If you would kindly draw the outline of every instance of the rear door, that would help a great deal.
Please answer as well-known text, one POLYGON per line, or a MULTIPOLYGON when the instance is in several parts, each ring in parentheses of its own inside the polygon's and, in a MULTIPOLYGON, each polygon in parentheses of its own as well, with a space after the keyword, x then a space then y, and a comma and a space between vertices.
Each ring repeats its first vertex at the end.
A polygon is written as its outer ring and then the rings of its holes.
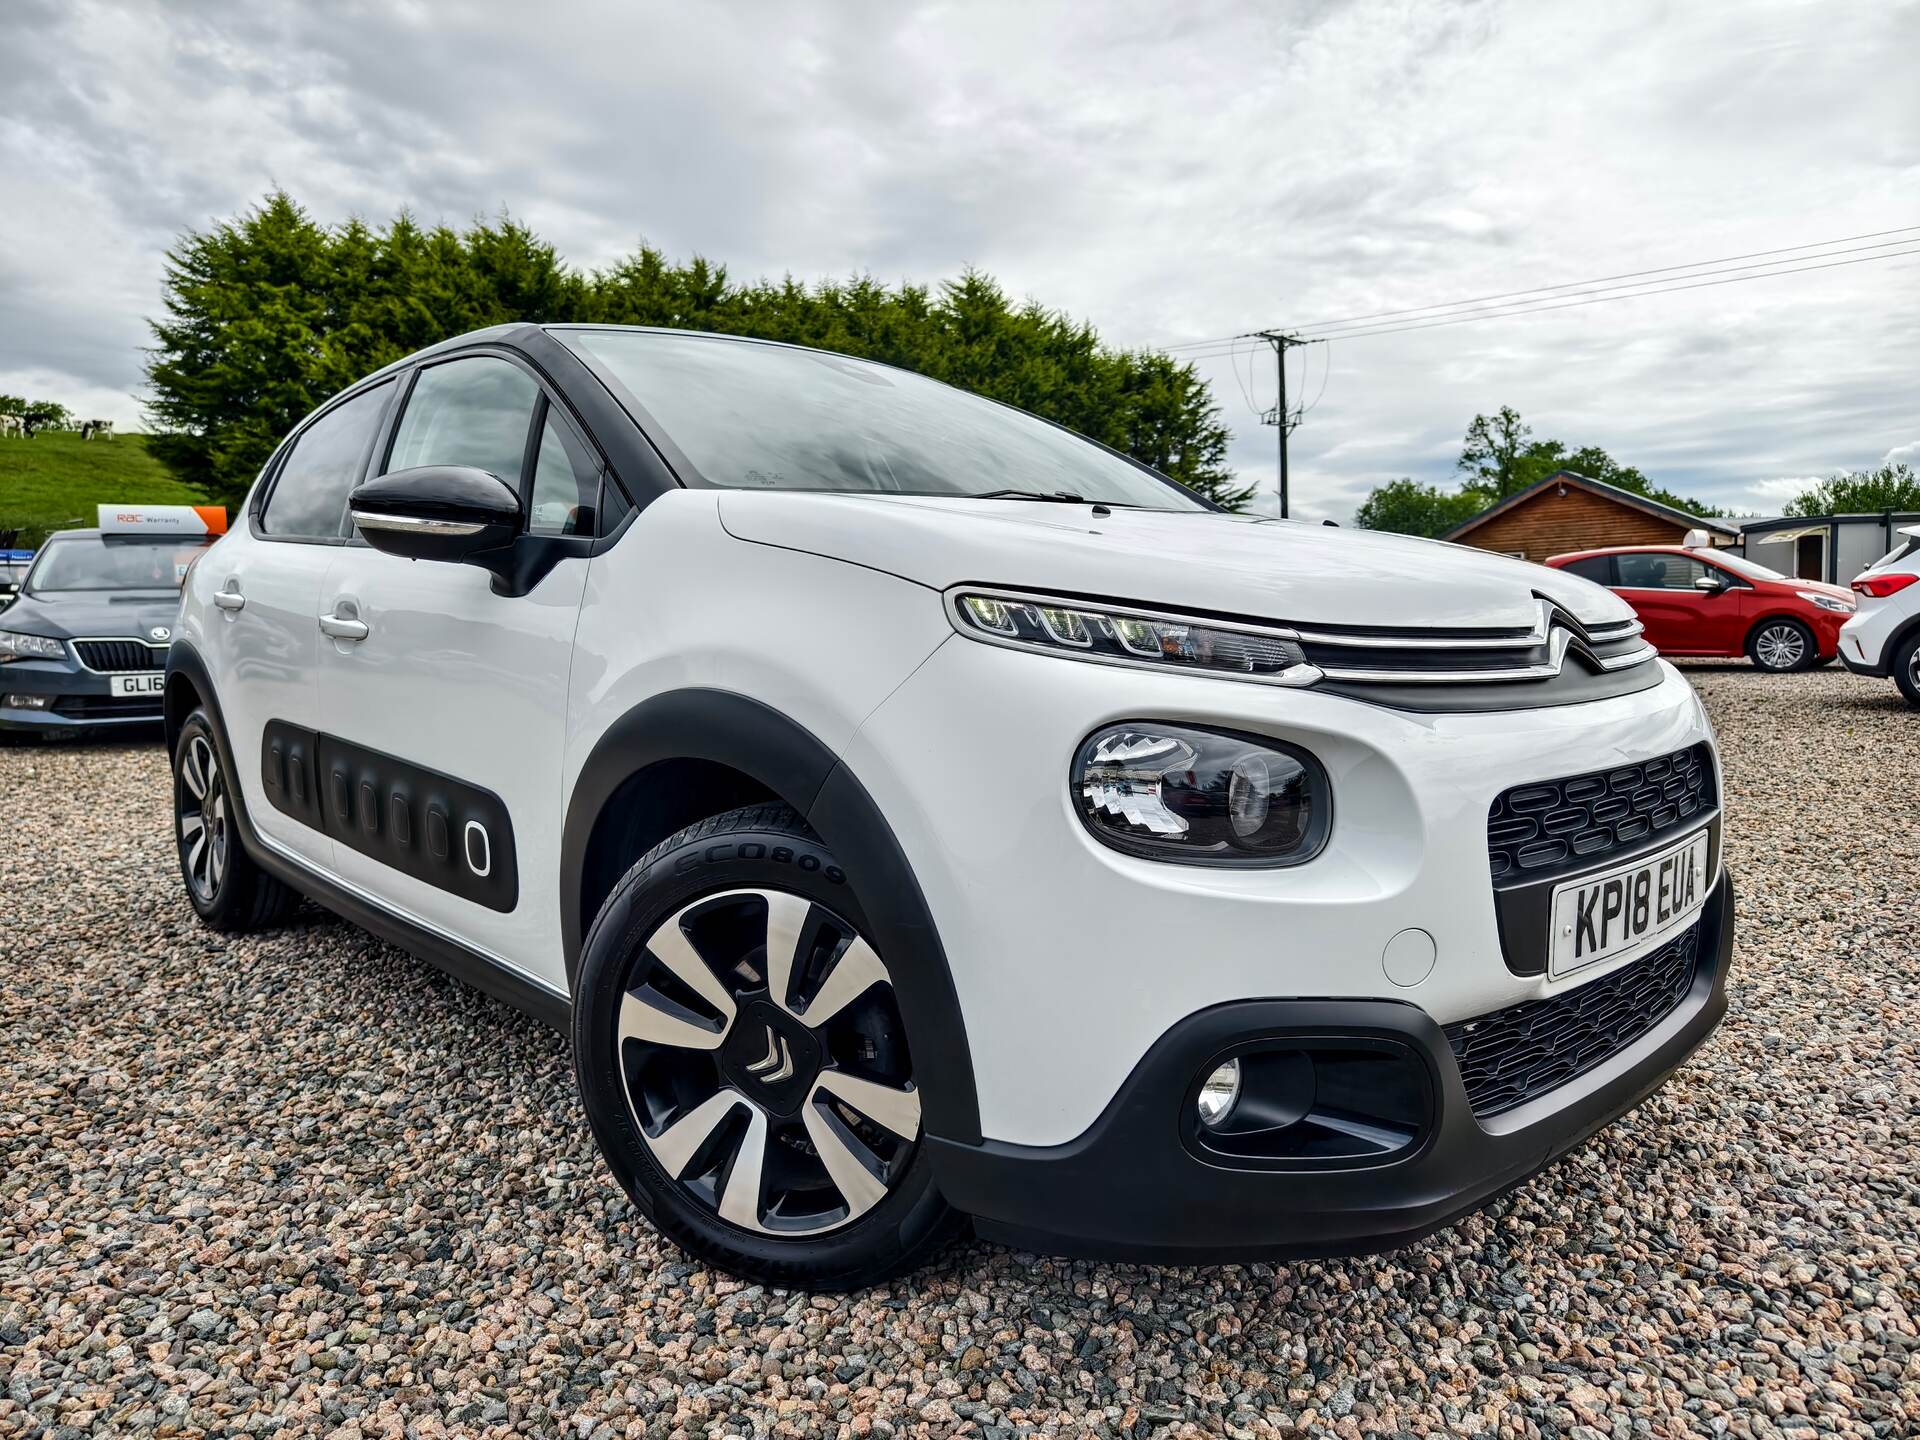
MULTIPOLYGON (((473 565, 411 560, 380 554, 357 537, 337 553, 320 598, 334 633, 320 641, 321 704, 330 797, 343 836, 334 860, 339 873, 418 921, 564 991, 557 903, 566 706, 574 634, 589 561, 583 553, 562 559, 523 596, 496 594, 489 573, 473 565)), ((531 534, 560 536, 592 535, 602 464, 575 424, 517 356, 467 353, 417 370, 377 474, 432 464, 467 465, 486 470, 520 491, 531 534)))
POLYGON ((323 579, 345 543, 346 499, 363 472, 396 384, 388 380, 352 395, 308 422, 282 452, 244 529, 213 546, 196 562, 212 576, 216 609, 209 614, 206 654, 249 820, 271 846, 325 870, 332 865, 333 845, 323 830, 316 755, 310 736, 319 724, 318 619, 323 579))

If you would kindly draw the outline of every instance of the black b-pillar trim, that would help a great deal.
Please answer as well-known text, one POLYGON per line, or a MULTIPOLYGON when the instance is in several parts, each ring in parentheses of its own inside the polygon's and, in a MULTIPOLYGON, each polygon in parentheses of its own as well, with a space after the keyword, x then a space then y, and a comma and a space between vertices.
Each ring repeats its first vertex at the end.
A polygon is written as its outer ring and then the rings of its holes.
POLYGON ((711 761, 745 774, 788 803, 812 825, 844 866, 893 979, 921 1089, 927 1131, 968 1145, 980 1142, 977 1094, 965 1028, 947 957, 919 884, 890 826, 859 779, 818 739, 792 720, 760 702, 729 692, 693 688, 650 697, 611 725, 589 755, 570 798, 562 843, 559 895, 566 969, 570 987, 578 971, 585 932, 593 919, 584 890, 587 859, 614 795, 625 783, 654 764, 687 760, 711 761))

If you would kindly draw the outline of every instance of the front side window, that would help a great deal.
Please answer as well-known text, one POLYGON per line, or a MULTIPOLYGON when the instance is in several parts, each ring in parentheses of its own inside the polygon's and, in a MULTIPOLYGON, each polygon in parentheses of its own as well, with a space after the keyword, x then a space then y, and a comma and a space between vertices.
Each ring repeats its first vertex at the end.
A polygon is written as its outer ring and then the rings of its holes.
POLYGON ((347 497, 356 482, 393 386, 389 380, 362 392, 318 418, 298 436, 282 464, 261 517, 261 528, 269 535, 287 538, 330 539, 343 535, 347 497))
POLYGON ((78 536, 50 541, 41 551, 25 582, 29 593, 77 591, 178 590, 192 561, 213 542, 212 538, 174 539, 78 536))
POLYGON ((1622 588, 1674 590, 1692 590, 1697 580, 1707 574, 1705 564, 1689 556, 1659 553, 1621 554, 1616 557, 1619 578, 1617 584, 1622 588))
POLYGON ((528 528, 530 534, 553 536, 590 535, 594 533, 596 499, 599 486, 599 467, 571 429, 550 412, 545 419, 536 458, 530 499, 528 528))
POLYGON ((610 375, 684 457, 683 476, 691 483, 732 488, 976 497, 1015 492, 1047 499, 1058 495, 1161 510, 1204 511, 1192 493, 1099 446, 1033 416, 916 374, 824 352, 687 333, 556 329, 555 336, 610 375))
POLYGON ((520 491, 527 439, 540 389, 532 377, 512 363, 494 356, 471 356, 430 366, 420 372, 406 403, 383 474, 428 465, 467 466, 486 471, 516 490, 520 491))

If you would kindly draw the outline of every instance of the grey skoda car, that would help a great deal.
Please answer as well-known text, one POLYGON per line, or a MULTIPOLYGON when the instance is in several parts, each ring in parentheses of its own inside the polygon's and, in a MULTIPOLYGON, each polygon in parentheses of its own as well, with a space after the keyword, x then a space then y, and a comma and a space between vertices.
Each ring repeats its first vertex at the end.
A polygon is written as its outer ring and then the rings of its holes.
POLYGON ((90 528, 56 532, 38 552, 15 601, 0 613, 0 733, 75 733, 155 724, 161 720, 165 665, 186 568, 217 538, 206 534, 107 534, 90 528))

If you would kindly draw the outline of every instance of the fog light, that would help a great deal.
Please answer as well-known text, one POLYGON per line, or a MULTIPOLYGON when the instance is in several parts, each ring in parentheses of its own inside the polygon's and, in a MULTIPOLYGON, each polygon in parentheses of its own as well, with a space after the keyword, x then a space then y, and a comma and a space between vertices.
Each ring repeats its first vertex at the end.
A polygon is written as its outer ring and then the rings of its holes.
POLYGON ((53 697, 45 694, 9 694, 4 697, 4 707, 10 708, 34 710, 44 710, 49 708, 53 697))
POLYGON ((1197 1101, 1197 1108, 1201 1122, 1210 1128, 1220 1126, 1231 1112, 1239 1097, 1241 1081, 1240 1062, 1236 1059, 1225 1062, 1210 1073, 1202 1086, 1197 1101))

